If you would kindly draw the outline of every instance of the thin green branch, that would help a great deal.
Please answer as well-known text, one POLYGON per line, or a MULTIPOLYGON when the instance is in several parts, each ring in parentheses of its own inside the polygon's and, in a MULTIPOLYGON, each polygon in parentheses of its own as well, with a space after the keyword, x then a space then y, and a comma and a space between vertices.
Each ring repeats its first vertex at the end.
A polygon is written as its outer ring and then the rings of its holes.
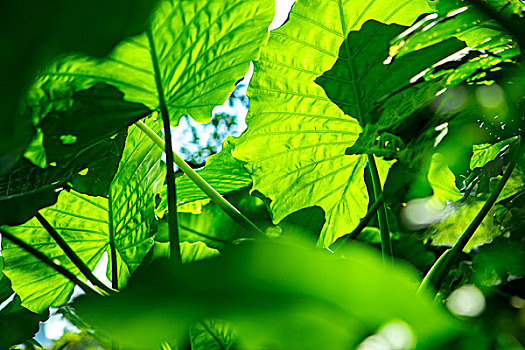
MULTIPOLYGON (((392 263, 393 259, 392 247, 390 238, 390 234, 387 215, 386 208, 384 202, 381 202, 377 211, 377 215, 379 227, 381 235, 381 247, 383 259, 385 262, 389 258, 392 263)), ((374 155, 368 155, 368 170, 371 178, 372 184, 372 193, 374 202, 378 202, 378 198, 382 198, 382 188, 377 167, 375 161, 374 155)))
POLYGON ((331 250, 336 251, 340 249, 348 239, 356 239, 358 236, 376 214, 376 213, 380 206, 383 201, 382 194, 372 205, 365 215, 361 220, 356 228, 350 233, 342 237, 329 247, 331 250))
POLYGON ((95 286, 99 287, 103 291, 108 294, 112 294, 115 292, 109 288, 103 283, 93 274, 91 270, 82 260, 68 244, 52 226, 39 212, 35 216, 42 225, 59 246, 73 263, 87 279, 90 282, 95 286))
MULTIPOLYGON (((230 203, 217 191, 181 158, 173 151, 174 158, 174 162, 198 187, 215 203, 228 215, 234 220, 253 233, 263 235, 265 234, 252 222, 230 203)), ((164 150, 166 147, 165 142, 152 130, 147 125, 141 121, 139 121, 135 124, 142 130, 160 147, 164 150)))
POLYGON ((170 126, 170 118, 165 98, 161 77, 160 67, 151 28, 149 26, 146 32, 150 47, 150 51, 154 72, 155 80, 159 102, 160 112, 163 122, 165 139, 166 140, 164 149, 166 154, 167 166, 166 176, 167 182, 168 211, 170 246, 170 258, 179 264, 182 263, 180 248, 179 223, 177 207, 176 190, 175 176, 173 168, 174 158, 170 126))
POLYGON ((112 207, 113 202, 112 198, 111 189, 108 193, 108 203, 109 221, 108 225, 109 231, 109 244, 110 248, 111 270, 112 289, 118 290, 119 286, 118 279, 118 272, 117 255, 115 237, 113 218, 113 205, 112 207))
POLYGON ((442 256, 438 260, 425 277, 423 281, 425 285, 433 285, 438 291, 444 278, 451 268, 456 263, 465 247, 496 201, 511 175, 513 170, 523 154, 525 143, 523 138, 521 137, 519 145, 515 151, 509 164, 502 177, 497 184, 495 188, 481 209, 473 220, 453 247, 442 256))
POLYGON ((95 295, 100 295, 101 293, 96 289, 88 285, 88 284, 81 280, 74 274, 62 266, 53 261, 53 260, 27 243, 5 230, 0 228, 0 234, 3 239, 7 239, 38 259, 39 260, 59 273, 68 279, 73 283, 79 286, 86 294, 95 295))

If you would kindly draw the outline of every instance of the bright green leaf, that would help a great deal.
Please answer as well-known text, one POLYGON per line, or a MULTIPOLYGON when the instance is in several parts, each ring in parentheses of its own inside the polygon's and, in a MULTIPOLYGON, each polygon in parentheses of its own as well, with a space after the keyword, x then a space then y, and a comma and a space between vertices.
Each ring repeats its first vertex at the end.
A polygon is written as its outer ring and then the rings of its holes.
POLYGON ((428 174, 428 181, 433 191, 433 198, 444 204, 448 201, 452 201, 454 202, 459 200, 463 197, 462 195, 456 186, 455 181, 455 177, 448 165, 447 160, 443 154, 437 153, 433 153, 428 174))
POLYGON ((472 157, 470 161, 470 169, 473 170, 476 168, 481 168, 491 161, 495 159, 501 151, 507 148, 509 144, 513 143, 517 139, 508 139, 497 143, 493 145, 489 144, 482 144, 473 146, 473 152, 472 157))
MULTIPOLYGON (((300 209, 317 205, 325 211, 326 221, 318 245, 328 246, 339 237, 351 231, 365 214, 368 202, 363 175, 366 156, 345 155, 345 150, 354 144, 361 130, 355 115, 345 115, 326 95, 323 89, 315 83, 315 79, 333 66, 339 57, 340 47, 351 31, 358 31, 365 22, 372 19, 389 23, 410 24, 421 14, 432 10, 426 1, 416 1, 406 2, 394 0, 377 2, 316 0, 296 3, 292 9, 289 21, 282 27, 272 32, 267 46, 263 48, 250 85, 249 92, 251 106, 247 119, 248 129, 235 145, 234 157, 242 161, 254 180, 253 189, 260 192, 271 200, 271 211, 276 224, 289 214, 300 209)), ((388 166, 382 162, 378 162, 379 167, 388 166)))
MULTIPOLYGON (((234 88, 236 81, 244 76, 250 61, 257 58, 260 46, 267 40, 267 28, 273 17, 273 0, 198 1, 176 0, 163 0, 159 5, 153 17, 151 27, 154 45, 160 70, 160 77, 171 118, 171 124, 175 126, 182 115, 190 115, 197 121, 209 121, 214 106, 222 104, 234 88)), ((41 74, 32 90, 29 103, 34 106, 37 119, 52 109, 62 110, 70 108, 72 92, 86 89, 100 82, 111 84, 123 92, 127 101, 139 102, 154 110, 159 109, 159 99, 156 87, 150 44, 145 33, 124 41, 113 50, 107 58, 95 59, 84 57, 67 57, 56 62, 41 74)))
MULTIPOLYGON (((111 257, 109 245, 112 238, 115 242, 120 286, 124 284, 129 276, 138 266, 152 246, 155 220, 153 196, 163 182, 163 173, 160 162, 161 152, 138 127, 131 127, 129 133, 119 169, 111 185, 109 198, 88 196, 72 191, 62 191, 56 205, 39 211, 58 232, 90 269, 94 269, 105 251, 111 257)), ((40 312, 50 306, 60 306, 68 301, 74 288, 73 283, 20 248, 9 241, 4 240, 2 254, 5 260, 5 273, 13 283, 13 288, 20 297, 24 306, 33 311, 40 312)), ((11 232, 52 258, 57 260, 65 267, 80 277, 79 271, 35 218, 26 223, 17 227, 9 228, 11 232)), ((160 125, 150 120, 149 124, 156 132, 160 132, 160 125)), ((108 275, 111 276, 111 261, 109 261, 108 275)))

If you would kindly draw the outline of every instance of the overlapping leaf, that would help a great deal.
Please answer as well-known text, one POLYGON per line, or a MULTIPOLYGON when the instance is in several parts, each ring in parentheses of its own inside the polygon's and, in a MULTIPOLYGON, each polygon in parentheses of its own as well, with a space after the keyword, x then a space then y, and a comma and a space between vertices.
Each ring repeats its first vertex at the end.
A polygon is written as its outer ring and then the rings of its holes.
MULTIPOLYGON (((505 62, 509 62, 519 57, 520 51, 517 43, 509 32, 504 28, 490 15, 473 4, 451 1, 445 1, 439 4, 441 8, 439 14, 433 14, 426 17, 402 33, 392 41, 392 46, 390 50, 390 57, 396 59, 409 53, 423 49, 427 47, 454 37, 464 41, 468 47, 460 51, 455 55, 448 57, 444 55, 438 56, 443 62, 429 70, 425 79, 433 79, 437 76, 446 76, 445 86, 453 86, 469 79, 482 79, 484 75, 478 75, 479 71, 486 70, 505 62), (452 66, 446 66, 445 61, 452 62, 452 66)), ((492 1, 493 11, 496 16, 501 9, 508 8, 508 1, 492 1)))
POLYGON ((67 57, 56 62, 42 73, 32 90, 29 103, 33 106, 36 120, 52 109, 58 110, 70 108, 72 94, 76 91, 87 89, 98 82, 102 82, 113 85, 123 92, 126 100, 141 103, 152 109, 159 109, 159 99, 156 86, 156 78, 161 82, 165 99, 171 116, 171 125, 176 125, 180 117, 186 113, 198 121, 209 121, 214 106, 222 104, 233 89, 236 81, 244 76, 250 61, 258 56, 259 47, 266 41, 268 25, 273 17, 273 2, 269 0, 229 1, 214 1, 162 0, 154 15, 151 26, 152 40, 145 33, 122 42, 107 58, 95 59, 84 57, 67 57), (155 77, 154 65, 159 67, 160 76, 155 77))
POLYGON ((166 261, 157 261, 133 276, 127 288, 117 295, 108 298, 84 297, 75 301, 74 306, 81 317, 94 326, 109 333, 123 345, 133 348, 149 348, 177 336, 173 331, 210 317, 231 320, 238 328, 239 340, 244 348, 258 348, 263 345, 286 349, 292 348, 311 349, 327 348, 332 349, 356 349, 359 342, 379 327, 395 320, 401 320, 413 337, 413 349, 439 349, 459 331, 453 319, 423 294, 415 294, 416 277, 402 268, 384 267, 379 256, 363 247, 355 245, 344 254, 349 258, 342 258, 320 251, 281 243, 259 242, 239 246, 218 258, 178 267, 166 261), (143 303, 144 297, 158 300, 155 304, 143 303))
POLYGON ((18 225, 28 220, 34 216, 37 211, 44 207, 52 205, 56 202, 58 194, 68 180, 68 176, 65 176, 52 168, 46 169, 41 169, 35 166, 24 159, 20 159, 17 163, 9 172, 0 177, 0 225, 18 225))
POLYGON ((109 2, 102 0, 82 0, 71 2, 67 0, 44 2, 37 0, 22 2, 3 2, 0 6, 0 21, 4 24, 0 41, 2 52, 0 59, 0 71, 4 82, 0 88, 0 163, 0 173, 9 168, 28 144, 32 135, 31 115, 17 110, 22 98, 31 84, 35 73, 58 55, 71 52, 81 52, 92 55, 101 56, 107 53, 121 40, 144 30, 150 14, 157 2, 148 0, 120 0, 109 2))
POLYGON ((367 21, 358 32, 351 32, 341 46, 338 59, 332 68, 316 79, 317 83, 321 85, 329 98, 341 108, 345 113, 358 119, 364 131, 355 145, 347 150, 347 154, 373 153, 395 157, 398 149, 402 147, 391 140, 395 129, 406 123, 406 119, 430 102, 443 87, 440 82, 426 83, 411 87, 411 80, 443 57, 451 54, 465 46, 460 41, 452 39, 404 57, 389 64, 385 64, 384 55, 388 50, 390 40, 406 28, 395 24, 385 25, 375 21, 367 21), (372 37, 374 45, 368 44, 372 37), (388 134, 382 134, 383 131, 392 131, 388 134))
MULTIPOLYGON (((154 220, 155 222, 153 196, 162 184, 163 174, 160 162, 161 151, 151 142, 143 142, 148 138, 136 127, 131 126, 119 169, 111 185, 109 198, 88 196, 74 191, 63 191, 59 196, 57 204, 39 211, 45 217, 90 269, 94 269, 103 254, 110 251, 110 241, 114 242, 116 248, 119 279, 119 285, 123 285, 129 276, 138 266, 153 244, 154 220)), ((13 288, 21 298, 24 306, 33 311, 39 312, 52 305, 57 306, 67 302, 74 288, 74 284, 14 244, 4 239, 1 246, 6 265, 4 271, 13 284, 13 288)), ((57 260, 65 267, 77 275, 82 275, 35 218, 26 223, 8 230, 52 258, 57 260)), ((155 131, 160 132, 159 122, 147 121, 155 131)), ((111 277, 111 261, 107 272, 111 277)))
MULTIPOLYGON (((268 45, 262 50, 261 57, 256 66, 249 90, 251 101, 250 112, 247 119, 248 130, 235 145, 234 157, 242 160, 254 179, 254 189, 269 197, 274 221, 279 222, 287 215, 302 208, 317 205, 325 210, 326 222, 319 241, 320 245, 327 246, 341 236, 351 231, 365 213, 368 202, 363 176, 366 157, 357 155, 345 155, 345 150, 355 142, 361 130, 356 118, 360 115, 345 115, 326 95, 322 88, 315 83, 315 79, 333 66, 339 57, 340 47, 350 32, 360 30, 364 23, 371 19, 387 23, 411 24, 420 14, 432 11, 426 1, 383 1, 379 2, 331 0, 316 0, 294 4, 289 21, 282 27, 272 32, 268 45)), ((373 35, 363 42, 372 47, 375 43, 373 35)), ((387 163, 379 162, 379 168, 388 168, 387 163)), ((363 56, 363 60, 377 59, 363 56)), ((353 102, 339 101, 345 105, 353 102)), ((352 77, 359 80, 359 74, 352 77)))

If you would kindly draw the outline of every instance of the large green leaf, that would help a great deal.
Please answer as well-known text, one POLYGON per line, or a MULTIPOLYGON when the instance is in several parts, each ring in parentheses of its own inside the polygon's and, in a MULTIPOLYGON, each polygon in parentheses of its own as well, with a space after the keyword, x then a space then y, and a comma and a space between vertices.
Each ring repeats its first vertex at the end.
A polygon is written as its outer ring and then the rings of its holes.
MULTIPOLYGON (((363 174, 366 157, 357 155, 345 155, 345 150, 355 142, 361 130, 355 115, 345 115, 326 95, 323 89, 315 83, 315 79, 333 66, 339 57, 340 47, 351 31, 358 31, 366 21, 372 19, 388 23, 411 24, 420 14, 432 11, 426 1, 346 1, 317 0, 300 2, 294 5, 288 22, 282 27, 272 32, 267 46, 262 49, 261 57, 256 64, 249 90, 251 105, 247 119, 248 129, 236 144, 233 156, 243 161, 254 180, 253 188, 270 199, 274 222, 280 222, 286 215, 303 208, 318 205, 325 211, 326 222, 319 241, 320 245, 327 246, 354 228, 365 213, 368 202, 363 174)), ((377 166, 387 169, 389 165, 380 161, 377 166)), ((370 43, 370 46, 376 45, 372 37, 370 43)), ((367 60, 377 58, 362 57, 367 60)))
POLYGON ((280 243, 259 242, 236 247, 217 258, 178 267, 168 261, 156 261, 132 277, 127 288, 117 295, 108 298, 84 297, 75 300, 74 306, 81 317, 98 329, 108 332, 124 346, 143 349, 156 346, 162 341, 169 341, 178 335, 176 330, 187 331, 186 326, 210 317, 225 319, 233 322, 238 328, 241 348, 259 348, 263 345, 279 349, 355 349, 360 341, 386 323, 401 321, 417 349, 438 349, 459 331, 454 320, 425 294, 416 294, 417 280, 412 273, 400 267, 385 266, 376 252, 355 244, 345 253, 346 259, 321 251, 280 243), (155 303, 144 303, 143 300, 155 300, 155 303))
POLYGON ((0 170, 10 167, 29 142, 32 134, 31 115, 17 110, 21 99, 33 81, 36 72, 60 54, 79 51, 91 55, 102 56, 109 52, 119 41, 131 35, 135 35, 143 31, 150 14, 157 2, 148 0, 118 0, 109 2, 102 0, 80 0, 72 2, 67 0, 59 0, 51 2, 44 2, 37 0, 31 0, 23 2, 3 2, 0 6, 0 22, 4 24, 0 41, 2 52, 0 59, 0 72, 3 83, 0 89, 0 170))
POLYGON ((407 128, 407 119, 430 102, 443 87, 439 81, 412 86, 412 79, 445 56, 452 54, 464 46, 460 41, 452 39, 404 57, 388 65, 384 60, 385 54, 388 50, 390 41, 406 27, 393 24, 387 25, 374 21, 367 21, 358 32, 351 32, 341 46, 338 59, 332 68, 316 79, 317 83, 321 85, 329 98, 341 108, 345 113, 358 119, 364 130, 355 144, 347 150, 347 154, 371 153, 393 157, 402 146, 395 143, 395 131, 401 126, 407 128))
POLYGON ((426 85, 422 88, 414 88, 404 91, 404 96, 390 109, 383 109, 380 115, 375 115, 375 103, 381 99, 404 86, 410 86, 410 80, 431 65, 438 62, 442 56, 448 56, 464 46, 461 42, 454 40, 431 47, 388 64, 384 62, 391 40, 407 27, 394 24, 386 25, 375 21, 366 21, 358 32, 351 32, 340 47, 337 60, 332 68, 315 80, 326 92, 327 96, 347 114, 357 119, 363 127, 369 124, 376 124, 383 129, 390 128, 402 118, 412 114, 417 110, 429 102, 442 87, 440 84, 426 85))
MULTIPOLYGON (((93 269, 106 251, 110 257, 110 241, 114 240, 116 248, 119 285, 123 285, 129 276, 138 266, 152 246, 155 220, 154 211, 154 195, 162 183, 163 173, 160 162, 161 150, 154 145, 138 127, 133 126, 130 129, 119 169, 111 185, 109 198, 88 196, 74 191, 62 191, 55 205, 39 211, 45 217, 90 269, 93 269)), ((23 306, 35 312, 39 312, 50 306, 60 306, 68 301, 74 288, 74 284, 11 242, 4 240, 2 243, 5 266, 4 272, 12 282, 13 289, 21 297, 23 306)), ((79 271, 35 218, 26 223, 8 230, 52 258, 57 260, 65 267, 80 277, 79 271)), ((147 122, 155 131, 160 132, 160 124, 151 120, 147 122)), ((108 269, 108 275, 111 276, 111 260, 108 269)))
POLYGON ((124 41, 105 59, 93 59, 86 57, 67 57, 56 62, 43 72, 33 88, 29 103, 35 107, 35 118, 39 118, 51 108, 59 110, 70 108, 72 93, 88 88, 99 82, 113 85, 123 92, 126 100, 145 104, 149 109, 159 109, 159 99, 156 86, 156 78, 161 82, 166 103, 170 112, 172 125, 176 125, 180 117, 186 114, 198 121, 209 121, 214 106, 222 104, 234 88, 236 81, 244 76, 250 61, 257 58, 260 46, 266 42, 267 28, 273 17, 273 0, 200 1, 178 0, 166 0, 160 2, 151 23, 152 43, 145 33, 124 41), (155 78, 154 65, 158 65, 160 76, 155 78))

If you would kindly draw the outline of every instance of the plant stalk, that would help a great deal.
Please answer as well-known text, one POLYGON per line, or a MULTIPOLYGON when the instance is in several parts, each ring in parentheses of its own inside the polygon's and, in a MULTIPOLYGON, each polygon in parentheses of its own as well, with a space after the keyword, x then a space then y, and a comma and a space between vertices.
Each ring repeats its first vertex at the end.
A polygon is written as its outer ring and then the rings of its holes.
POLYGON ((38 259, 39 260, 59 273, 65 277, 73 283, 79 286, 86 294, 91 295, 102 295, 99 291, 78 278, 77 276, 62 266, 55 262, 44 254, 33 247, 12 234, 5 230, 0 228, 0 234, 3 238, 7 239, 38 259))
POLYGON ((463 250, 496 201, 511 175, 513 170, 523 154, 525 143, 523 137, 521 137, 519 145, 515 151, 509 164, 502 177, 497 184, 496 187, 487 200, 481 209, 453 247, 437 260, 435 264, 427 274, 423 280, 422 284, 428 285, 432 284, 438 290, 446 275, 459 258, 463 250))
MULTIPOLYGON (((377 213, 378 222, 381 235, 381 249, 384 262, 388 259, 393 263, 393 256, 387 214, 385 205, 383 201, 381 201, 378 208, 377 213)), ((372 184, 372 190, 373 198, 374 202, 377 202, 379 198, 382 198, 382 188, 377 167, 375 161, 374 155, 368 155, 368 170, 371 178, 372 184)))
MULTIPOLYGON (((217 191, 181 158, 173 151, 174 158, 174 162, 198 187, 230 217, 254 234, 264 235, 264 233, 252 222, 230 203, 217 191)), ((139 121, 135 124, 142 130, 160 147, 164 150, 166 147, 165 142, 152 130, 147 125, 141 121, 139 121)))
POLYGON ((110 248, 111 268, 111 276, 112 288, 117 291, 119 287, 118 278, 118 272, 117 255, 115 239, 113 217, 112 199, 111 188, 108 194, 108 210, 110 214, 109 217, 109 244, 110 248))
POLYGON ((167 166, 166 176, 167 184, 168 210, 168 219, 170 243, 170 259, 180 264, 182 263, 180 248, 179 223, 177 207, 176 190, 175 176, 173 168, 174 160, 174 154, 173 150, 170 126, 170 118, 161 79, 161 75, 159 62, 153 37, 151 27, 148 27, 146 32, 149 43, 154 72, 155 80, 159 102, 160 112, 163 121, 165 141, 165 145, 164 150, 166 154, 167 166))
POLYGON ((365 215, 361 220, 356 228, 350 233, 340 238, 340 239, 330 246, 330 249, 336 251, 340 249, 348 239, 356 239, 362 231, 369 223, 374 216, 375 216, 378 209, 383 200, 382 194, 372 205, 365 215))
POLYGON ((115 292, 109 288, 103 283, 93 274, 91 270, 82 260, 68 244, 52 226, 41 214, 37 212, 35 216, 42 225, 59 246, 74 264, 87 279, 90 282, 95 286, 99 287, 103 291, 108 294, 112 294, 115 292))

